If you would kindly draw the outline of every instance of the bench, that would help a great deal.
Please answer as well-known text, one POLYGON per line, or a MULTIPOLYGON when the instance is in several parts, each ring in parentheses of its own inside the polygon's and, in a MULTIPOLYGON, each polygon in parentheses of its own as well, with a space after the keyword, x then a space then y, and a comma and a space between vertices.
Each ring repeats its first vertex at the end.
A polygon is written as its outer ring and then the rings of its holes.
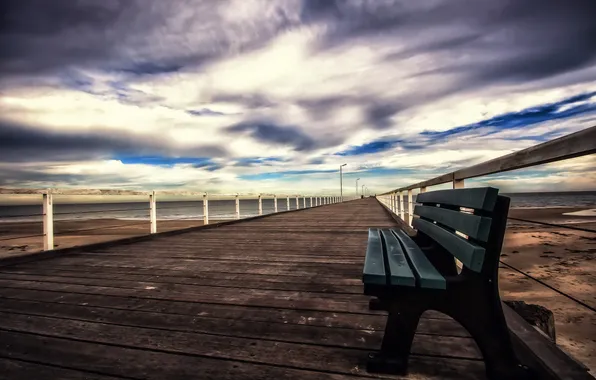
POLYGON ((490 379, 526 379, 530 377, 528 369, 520 364, 514 353, 502 307, 498 289, 498 272, 499 258, 506 228, 510 199, 499 195, 497 188, 482 188, 443 190, 418 194, 414 212, 413 227, 418 231, 413 238, 400 229, 370 229, 363 273, 364 294, 376 297, 370 301, 370 308, 388 311, 388 318, 380 351, 369 355, 367 366, 368 372, 406 374, 409 354, 416 329, 422 313, 428 310, 435 310, 450 316, 464 327, 475 340, 484 358, 487 374, 490 379), (455 258, 462 263, 459 271, 455 258))

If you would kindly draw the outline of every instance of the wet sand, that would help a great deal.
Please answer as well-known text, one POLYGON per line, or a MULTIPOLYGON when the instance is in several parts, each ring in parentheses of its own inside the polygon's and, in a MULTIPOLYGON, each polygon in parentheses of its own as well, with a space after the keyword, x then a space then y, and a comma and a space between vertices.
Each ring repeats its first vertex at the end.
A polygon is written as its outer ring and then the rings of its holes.
MULTIPOLYGON (((503 261, 596 308, 596 233, 584 232, 554 227, 511 221, 508 227, 502 257, 503 261)), ((557 343, 564 349, 592 369, 592 374, 596 373, 596 313, 510 269, 503 266, 500 270, 500 287, 503 300, 519 300, 544 306, 553 311, 556 325, 557 343)), ((126 221, 111 219, 71 221, 56 222, 55 235, 56 249, 143 235, 149 232, 149 221, 126 221), (92 231, 77 231, 84 229, 95 229, 92 231)), ((545 209, 510 209, 511 217, 575 226, 596 230, 596 218, 564 215, 562 214, 582 210, 578 208, 549 208, 545 209)), ((35 237, 0 242, 0 257, 17 255, 42 250, 42 237, 35 237)), ((41 223, 0 223, 0 239, 11 236, 40 234, 42 230, 41 223)), ((202 221, 169 220, 158 222, 158 232, 202 225, 202 221)))

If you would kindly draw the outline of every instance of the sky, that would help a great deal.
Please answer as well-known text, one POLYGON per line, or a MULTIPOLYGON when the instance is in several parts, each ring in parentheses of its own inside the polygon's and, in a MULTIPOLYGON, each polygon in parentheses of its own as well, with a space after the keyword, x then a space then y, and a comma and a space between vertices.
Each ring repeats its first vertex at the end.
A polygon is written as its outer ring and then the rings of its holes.
MULTIPOLYGON (((468 0, 391 1, 387 0, 196 0, 4 0, 0 36, 0 187, 60 187, 186 190, 226 193, 335 194, 339 189, 339 165, 344 164, 345 194, 355 193, 357 177, 373 194, 412 184, 596 125, 596 3, 591 0, 507 0, 480 1, 468 0)), ((596 190, 596 160, 593 156, 481 178, 469 182, 495 186, 505 191, 596 190)))

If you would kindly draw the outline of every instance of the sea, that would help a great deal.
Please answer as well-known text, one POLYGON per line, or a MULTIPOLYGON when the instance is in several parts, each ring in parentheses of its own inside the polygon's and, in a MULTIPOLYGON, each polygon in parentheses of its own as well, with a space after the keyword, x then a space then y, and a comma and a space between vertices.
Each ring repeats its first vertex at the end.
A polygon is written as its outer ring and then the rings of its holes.
MULTIPOLYGON (((129 202, 125 203, 54 203, 54 220, 118 219, 123 220, 147 220, 149 216, 149 207, 148 202, 129 202)), ((511 198, 511 208, 544 208, 571 207, 586 210, 596 209, 596 191, 580 192, 519 193, 504 194, 511 198)), ((157 219, 162 220, 203 220, 203 201, 165 201, 157 203, 157 219)), ((15 222, 28 222, 41 221, 42 208, 41 204, 37 205, 0 205, 0 223, 15 222)), ((226 220, 235 218, 235 200, 209 200, 209 220, 226 220)), ((258 199, 240 199, 240 214, 242 218, 258 215, 258 199)), ((263 199, 262 204, 263 214, 269 214, 274 212, 274 199, 263 199)), ((278 203, 278 210, 283 211, 287 210, 286 198, 279 198, 278 203)), ((296 198, 290 198, 290 210, 296 209, 296 198)), ((303 201, 300 197, 300 208, 303 208, 303 201)), ((307 206, 311 202, 307 198, 307 206)))

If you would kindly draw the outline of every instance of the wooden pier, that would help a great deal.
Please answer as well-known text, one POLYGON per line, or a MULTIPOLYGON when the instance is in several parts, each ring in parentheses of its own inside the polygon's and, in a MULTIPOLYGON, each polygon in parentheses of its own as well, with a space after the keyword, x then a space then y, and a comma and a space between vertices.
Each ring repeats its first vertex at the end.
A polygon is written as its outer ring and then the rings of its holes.
MULTIPOLYGON (((84 250, 68 254, 52 253, 52 257, 0 266, 0 375, 7 379, 343 379, 378 376, 364 371, 367 354, 379 348, 386 319, 385 313, 368 311, 368 297, 362 294, 361 276, 369 227, 391 227, 397 223, 375 199, 370 198, 255 218, 168 236, 154 235, 145 241, 84 250)), ((409 379, 484 379, 484 365, 474 342, 458 324, 442 315, 427 313, 419 326, 413 349, 409 379)))

